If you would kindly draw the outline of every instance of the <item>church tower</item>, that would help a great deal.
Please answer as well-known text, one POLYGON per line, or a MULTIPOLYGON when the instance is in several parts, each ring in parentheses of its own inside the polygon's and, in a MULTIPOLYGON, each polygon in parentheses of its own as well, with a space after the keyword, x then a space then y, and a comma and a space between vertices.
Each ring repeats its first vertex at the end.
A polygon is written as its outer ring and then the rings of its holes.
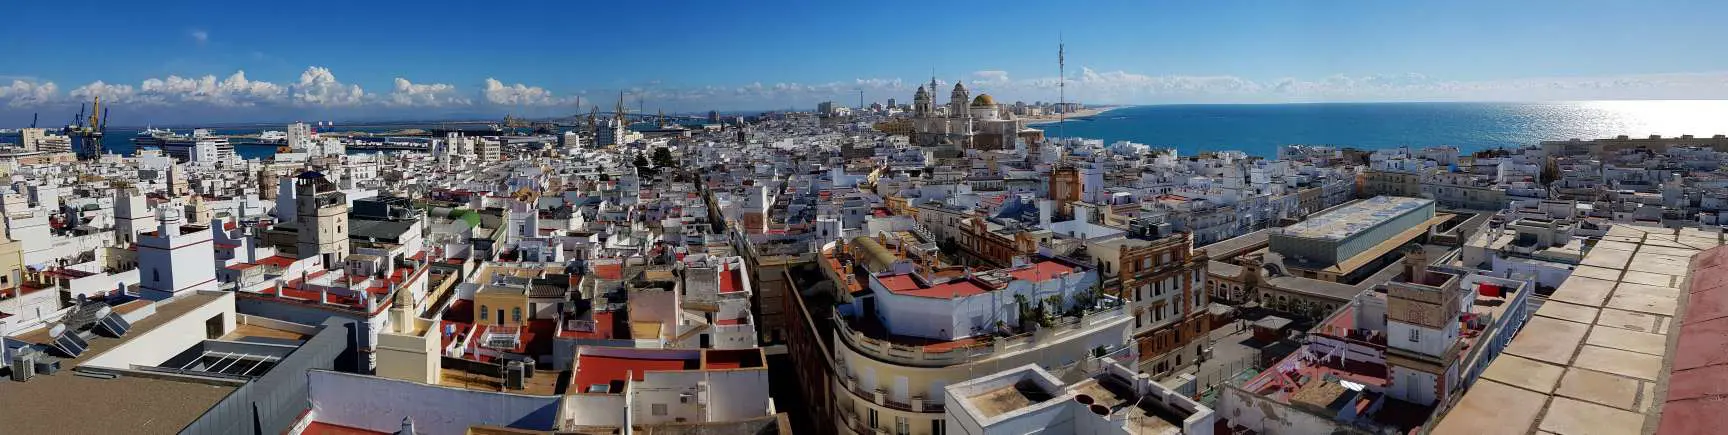
POLYGON ((346 195, 317 171, 307 171, 295 178, 296 221, 298 226, 297 249, 300 258, 320 256, 326 268, 338 268, 349 253, 349 238, 347 230, 348 206, 346 195))
POLYGON ((969 117, 970 115, 968 108, 970 102, 969 93, 962 83, 956 82, 952 92, 949 104, 949 117, 969 117))
POLYGON ((919 86, 914 96, 914 103, 913 108, 914 116, 921 117, 931 116, 933 107, 931 95, 926 90, 924 86, 919 86))

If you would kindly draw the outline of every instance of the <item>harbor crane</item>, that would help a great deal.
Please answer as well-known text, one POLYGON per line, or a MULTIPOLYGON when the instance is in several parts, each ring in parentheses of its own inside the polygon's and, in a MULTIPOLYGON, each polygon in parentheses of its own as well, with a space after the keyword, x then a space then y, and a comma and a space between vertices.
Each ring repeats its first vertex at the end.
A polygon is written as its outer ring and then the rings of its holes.
POLYGON ((84 160, 96 159, 102 152, 102 141, 105 134, 108 117, 107 108, 101 107, 99 95, 88 105, 81 104, 80 111, 71 123, 63 128, 63 133, 74 141, 74 149, 79 159, 84 160), (89 108, 89 114, 86 119, 85 108, 89 108))

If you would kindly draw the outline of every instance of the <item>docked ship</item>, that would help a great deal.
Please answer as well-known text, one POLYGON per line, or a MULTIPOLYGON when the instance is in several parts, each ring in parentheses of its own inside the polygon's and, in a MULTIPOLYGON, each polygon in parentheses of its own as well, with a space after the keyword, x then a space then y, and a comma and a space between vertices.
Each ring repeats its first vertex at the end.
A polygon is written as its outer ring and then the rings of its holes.
POLYGON ((136 135, 132 140, 135 147, 139 149, 160 149, 167 139, 176 136, 172 130, 166 129, 147 128, 136 135))
POLYGON ((225 160, 235 156, 234 147, 226 137, 215 135, 210 129, 195 129, 191 135, 176 134, 167 130, 148 129, 132 140, 138 148, 156 148, 161 150, 165 155, 182 161, 193 160, 193 155, 202 144, 213 149, 215 158, 225 160))
POLYGON ((259 134, 257 141, 262 144, 281 144, 285 143, 287 136, 286 132, 280 131, 264 131, 259 134))

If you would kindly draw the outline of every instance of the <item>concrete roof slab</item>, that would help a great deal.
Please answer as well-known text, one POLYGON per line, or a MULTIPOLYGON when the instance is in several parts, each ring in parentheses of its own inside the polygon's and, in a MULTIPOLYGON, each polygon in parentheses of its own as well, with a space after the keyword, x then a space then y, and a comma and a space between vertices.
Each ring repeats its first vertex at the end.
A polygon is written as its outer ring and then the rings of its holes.
POLYGON ((1593 328, 1586 340, 1587 344, 1659 356, 1665 355, 1667 335, 1639 332, 1616 328, 1593 328))
POLYGON ((1644 415, 1595 404, 1557 396, 1549 406, 1541 425, 1541 429, 1563 435, 1583 434, 1600 435, 1627 434, 1638 434, 1642 432, 1644 415))
POLYGON ((1663 316, 1609 308, 1605 308, 1600 311, 1596 321, 1597 325, 1643 332, 1662 333, 1658 326, 1663 316))
POLYGON ((1570 276, 1579 276, 1604 280, 1615 281, 1619 279, 1623 271, 1615 269, 1611 269, 1591 266, 1581 266, 1575 268, 1570 276))
POLYGON ((1633 270, 1627 270, 1621 280, 1628 283, 1664 287, 1674 287, 1677 281, 1673 275, 1654 273, 1637 270, 1640 267, 1635 263, 1632 267, 1633 270))
POLYGON ((1677 296, 1662 296, 1634 293, 1620 293, 1612 296, 1605 306, 1611 308, 1642 312, 1670 317, 1676 313, 1677 305, 1677 296))
POLYGON ((1618 241, 1602 240, 1595 244, 1592 248, 1599 249, 1611 249, 1623 251, 1634 252, 1636 251, 1639 245, 1635 243, 1622 242, 1618 241))
POLYGON ((1640 382, 1634 379, 1578 368, 1569 368, 1561 380, 1555 394, 1627 410, 1633 410, 1639 397, 1640 382))
POLYGON ((1564 281, 1550 297, 1550 299, 1565 302, 1594 307, 1602 307, 1616 282, 1589 278, 1574 276, 1564 281))
POLYGON ((1491 381, 1485 381, 1474 384, 1435 428, 1432 434, 1441 435, 1521 435, 1529 433, 1546 399, 1545 395, 1491 381))
POLYGON ((1632 256, 1632 252, 1627 251, 1608 249, 1598 250, 1592 249, 1580 264, 1615 269, 1625 269, 1632 256))
POLYGON ((1535 315, 1587 324, 1594 323, 1598 315, 1599 309, 1592 307, 1556 301, 1549 301, 1536 311, 1535 315))
POLYGON ((1646 380, 1656 380, 1663 370, 1663 357, 1590 345, 1585 345, 1579 351, 1574 366, 1646 380))
POLYGON ((1584 324, 1543 317, 1532 317, 1506 348, 1505 353, 1561 365, 1568 365, 1590 327, 1584 324))
POLYGON ((1563 367, 1512 355, 1504 355, 1495 359, 1493 363, 1481 374, 1482 378, 1501 382, 1510 385, 1547 394, 1551 393, 1565 371, 1563 367))
POLYGON ((1694 249, 1683 247, 1676 242, 1646 242, 1637 252, 1639 255, 1654 254, 1687 257, 1694 255, 1701 251, 1694 249))
MULTIPOLYGON (((1615 295, 1626 294, 1635 294, 1666 297, 1675 297, 1679 295, 1680 289, 1674 287, 1650 285, 1628 282, 1623 282, 1616 286, 1615 295)), ((1628 271, 1628 275, 1634 272, 1628 271)))

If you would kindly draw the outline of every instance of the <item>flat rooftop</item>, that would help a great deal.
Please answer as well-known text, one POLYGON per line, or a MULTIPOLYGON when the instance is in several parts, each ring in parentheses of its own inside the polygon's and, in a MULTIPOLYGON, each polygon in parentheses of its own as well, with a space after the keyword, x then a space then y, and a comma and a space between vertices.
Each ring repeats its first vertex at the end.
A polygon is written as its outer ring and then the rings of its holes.
MULTIPOLYGON (((108 380, 77 376, 72 369, 90 359, 106 352, 131 338, 150 332, 166 322, 222 297, 212 293, 194 293, 156 305, 156 313, 136 322, 124 338, 101 337, 89 339, 90 348, 77 358, 60 359, 61 371, 51 375, 38 375, 25 382, 0 380, 0 419, 7 433, 33 434, 80 433, 176 434, 237 388, 232 386, 169 380, 154 377, 122 376, 108 380)), ((49 337, 46 331, 39 330, 12 338, 45 345, 49 337)))
POLYGON ((1434 201, 1428 199, 1390 196, 1378 196, 1337 209, 1319 214, 1280 230, 1282 235, 1311 239, 1334 241, 1347 239, 1396 217, 1403 215, 1434 201))
MULTIPOLYGON (((1684 391, 1728 382, 1708 382, 1708 376, 1686 381, 1684 385, 1669 380, 1683 377, 1686 361, 1719 358, 1721 345, 1677 345, 1691 337, 1728 344, 1728 333, 1682 334, 1681 316, 1691 323, 1687 288, 1714 284, 1692 280, 1720 281, 1725 276, 1694 255, 1721 245, 1721 235, 1698 230, 1616 225, 1585 256, 1582 264, 1560 285, 1504 350, 1435 427, 1434 434, 1523 434, 1533 432, 1627 434, 1650 433, 1699 434, 1715 432, 1707 419, 1727 423, 1720 415, 1719 402, 1691 401, 1684 391), (1662 418, 1664 413, 1679 413, 1686 418, 1662 418), (1692 412, 1713 406, 1713 411, 1692 412)), ((1694 294, 1692 302, 1709 303, 1709 299, 1694 294)))

